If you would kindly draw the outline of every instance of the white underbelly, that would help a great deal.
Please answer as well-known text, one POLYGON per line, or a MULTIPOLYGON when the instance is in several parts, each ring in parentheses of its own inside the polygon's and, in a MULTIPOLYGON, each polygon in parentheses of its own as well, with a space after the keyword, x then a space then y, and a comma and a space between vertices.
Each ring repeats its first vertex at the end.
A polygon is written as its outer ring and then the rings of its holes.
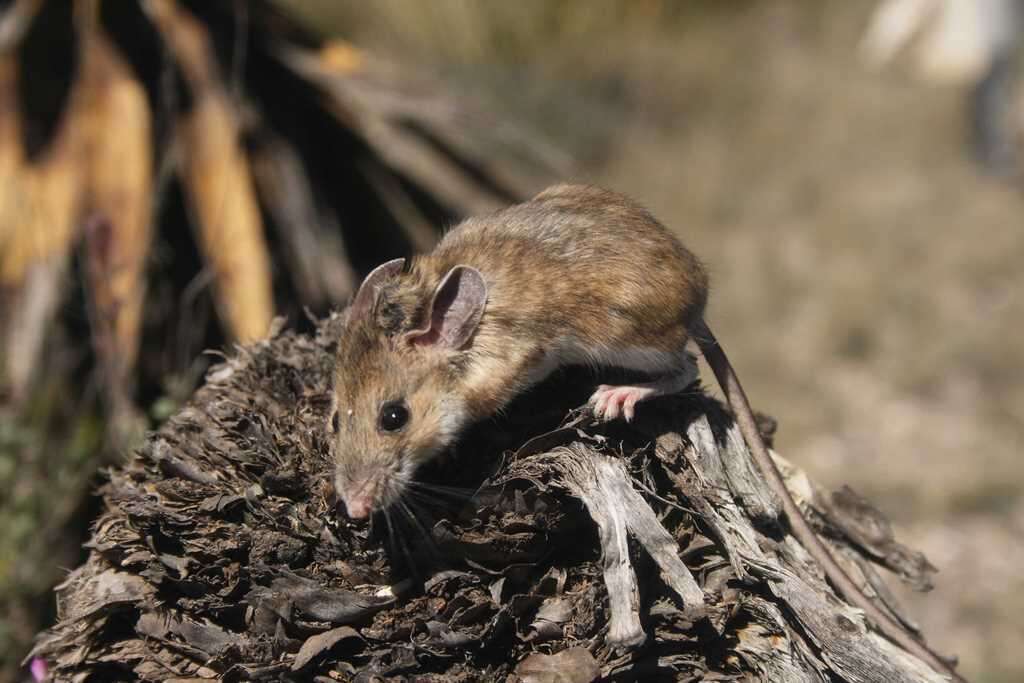
POLYGON ((557 341, 549 347, 540 363, 533 368, 526 379, 529 386, 538 383, 560 367, 575 365, 582 365, 597 368, 619 368, 644 372, 656 376, 683 372, 693 365, 693 359, 681 349, 676 353, 653 348, 637 347, 613 349, 605 347, 593 347, 581 344, 573 338, 564 338, 557 341))

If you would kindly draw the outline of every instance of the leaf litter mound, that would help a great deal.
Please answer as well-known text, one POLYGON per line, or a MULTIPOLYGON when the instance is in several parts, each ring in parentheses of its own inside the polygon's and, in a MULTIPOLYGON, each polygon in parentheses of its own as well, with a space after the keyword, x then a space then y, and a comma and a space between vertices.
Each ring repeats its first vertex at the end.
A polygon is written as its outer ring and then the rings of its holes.
MULTIPOLYGON (((58 622, 40 636, 32 656, 44 660, 55 680, 92 681, 143 680, 487 681, 698 680, 942 680, 914 659, 867 629, 859 612, 838 599, 802 548, 783 531, 778 502, 761 481, 726 411, 695 386, 690 393, 645 403, 634 423, 597 424, 578 406, 595 386, 590 372, 563 372, 515 403, 505 414, 472 429, 449 456, 425 469, 417 494, 369 524, 348 521, 333 492, 331 451, 325 430, 333 360, 342 321, 338 315, 321 322, 314 336, 282 331, 237 353, 209 371, 203 389, 109 477, 101 492, 105 504, 88 545, 90 557, 57 588, 58 622)), ((924 557, 894 542, 887 520, 849 489, 829 496, 782 460, 791 487, 841 563, 891 610, 901 613, 874 569, 882 565, 918 588, 927 589, 933 569, 924 557)))

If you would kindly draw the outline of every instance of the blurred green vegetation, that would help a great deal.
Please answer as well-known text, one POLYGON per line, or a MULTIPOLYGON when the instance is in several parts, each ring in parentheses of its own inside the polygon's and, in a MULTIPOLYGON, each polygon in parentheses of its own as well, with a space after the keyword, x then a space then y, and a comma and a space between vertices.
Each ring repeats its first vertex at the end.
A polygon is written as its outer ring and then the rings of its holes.
POLYGON ((66 388, 50 383, 40 387, 22 415, 0 412, 0 663, 18 661, 26 654, 21 649, 32 637, 41 613, 52 613, 52 599, 48 594, 51 587, 62 578, 65 570, 79 563, 83 551, 77 546, 84 538, 90 520, 84 517, 92 508, 83 488, 96 485, 96 468, 102 457, 106 431, 102 418, 95 409, 69 411, 66 388))

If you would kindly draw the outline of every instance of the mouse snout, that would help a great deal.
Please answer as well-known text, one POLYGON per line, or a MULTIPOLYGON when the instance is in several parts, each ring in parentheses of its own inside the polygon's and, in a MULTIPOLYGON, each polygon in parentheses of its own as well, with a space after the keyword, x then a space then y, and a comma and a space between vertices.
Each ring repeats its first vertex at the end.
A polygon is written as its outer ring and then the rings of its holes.
POLYGON ((345 501, 348 516, 352 519, 360 520, 365 519, 369 516, 372 511, 372 502, 366 497, 357 497, 345 501))
POLYGON ((360 520, 368 518, 378 506, 379 492, 379 482, 375 477, 367 479, 347 482, 340 490, 342 499, 345 504, 347 514, 351 519, 360 520))

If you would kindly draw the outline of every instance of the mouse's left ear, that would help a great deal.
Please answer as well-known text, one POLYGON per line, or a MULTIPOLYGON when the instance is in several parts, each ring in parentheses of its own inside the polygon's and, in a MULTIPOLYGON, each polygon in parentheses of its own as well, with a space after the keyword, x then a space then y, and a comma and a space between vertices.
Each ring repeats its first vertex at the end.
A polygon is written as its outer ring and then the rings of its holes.
POLYGON ((387 262, 377 267, 367 275, 353 299, 348 315, 353 320, 364 318, 369 315, 376 302, 380 285, 387 280, 396 276, 401 272, 405 262, 404 258, 399 258, 387 262))
POLYGON ((453 268, 447 273, 433 294, 424 327, 405 333, 406 340, 415 345, 432 346, 455 350, 464 347, 476 330, 485 308, 488 294, 486 283, 481 273, 473 267, 460 265, 453 268))

